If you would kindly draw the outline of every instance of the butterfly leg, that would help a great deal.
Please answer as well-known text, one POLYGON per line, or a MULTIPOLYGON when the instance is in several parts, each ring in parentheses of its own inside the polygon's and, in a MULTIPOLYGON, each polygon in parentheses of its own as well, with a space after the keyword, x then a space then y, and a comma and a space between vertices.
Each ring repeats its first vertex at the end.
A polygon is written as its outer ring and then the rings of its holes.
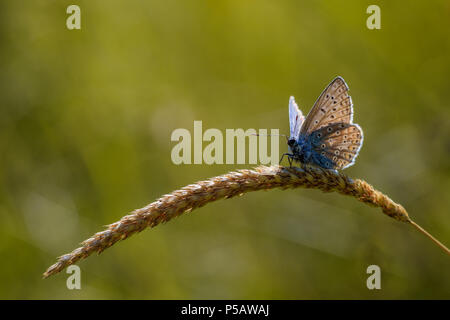
POLYGON ((292 164, 292 157, 293 155, 289 153, 284 153, 281 158, 279 162, 281 164, 282 161, 285 155, 286 156, 288 157, 288 161, 291 168, 292 164))

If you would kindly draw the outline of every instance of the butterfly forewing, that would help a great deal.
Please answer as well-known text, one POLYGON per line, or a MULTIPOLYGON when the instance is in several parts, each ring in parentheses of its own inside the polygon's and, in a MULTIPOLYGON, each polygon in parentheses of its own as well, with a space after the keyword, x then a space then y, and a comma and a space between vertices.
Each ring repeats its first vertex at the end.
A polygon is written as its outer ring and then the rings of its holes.
POLYGON ((304 117, 301 111, 298 107, 294 99, 295 98, 291 96, 289 102, 289 110, 290 132, 290 138, 297 140, 300 132, 300 129, 304 120, 304 117))
POLYGON ((353 116, 353 106, 351 98, 348 94, 348 87, 344 80, 340 77, 335 78, 321 94, 307 116, 301 128, 301 133, 306 135, 332 123, 351 123, 353 116))

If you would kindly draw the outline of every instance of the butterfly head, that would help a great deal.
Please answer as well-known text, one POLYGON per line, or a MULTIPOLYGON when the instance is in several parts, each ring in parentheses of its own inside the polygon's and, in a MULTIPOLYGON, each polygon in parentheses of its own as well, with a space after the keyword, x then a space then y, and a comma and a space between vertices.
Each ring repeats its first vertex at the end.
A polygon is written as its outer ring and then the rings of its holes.
POLYGON ((293 138, 289 138, 287 142, 289 147, 292 147, 290 148, 294 147, 295 143, 296 145, 296 140, 293 138))

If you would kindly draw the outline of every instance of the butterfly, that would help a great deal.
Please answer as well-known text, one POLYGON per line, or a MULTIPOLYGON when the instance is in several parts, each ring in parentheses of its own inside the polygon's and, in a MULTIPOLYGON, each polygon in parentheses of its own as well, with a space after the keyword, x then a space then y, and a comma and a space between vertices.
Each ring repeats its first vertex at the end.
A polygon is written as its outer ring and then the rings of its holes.
POLYGON ((353 106, 351 98, 348 94, 349 88, 342 77, 336 77, 325 89, 321 94, 306 117, 305 118, 296 103, 294 97, 290 96, 289 105, 290 135, 288 141, 289 153, 285 153, 282 158, 286 155, 291 166, 293 161, 305 164, 312 164, 327 169, 341 170, 353 165, 363 143, 363 132, 359 125, 352 123, 353 119, 353 106))

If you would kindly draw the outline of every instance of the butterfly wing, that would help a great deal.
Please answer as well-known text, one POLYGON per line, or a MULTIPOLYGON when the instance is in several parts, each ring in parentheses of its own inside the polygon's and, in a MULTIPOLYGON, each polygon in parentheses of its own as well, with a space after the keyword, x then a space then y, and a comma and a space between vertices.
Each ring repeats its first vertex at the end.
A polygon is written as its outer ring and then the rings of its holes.
POLYGON ((356 158, 361 148, 363 141, 363 133, 361 128, 357 124, 345 123, 336 123, 321 128, 311 133, 312 146, 317 158, 319 159, 325 157, 332 162, 330 166, 334 169, 344 169, 354 164, 356 158))
POLYGON ((349 89, 343 78, 337 77, 326 87, 317 100, 305 120, 301 129, 301 133, 306 135, 330 124, 335 123, 351 123, 353 118, 353 106, 351 98, 348 94, 349 89))
POLYGON ((299 136, 300 132, 300 128, 301 128, 305 118, 304 117, 301 111, 298 107, 295 101, 294 97, 291 96, 289 102, 289 112, 290 134, 290 138, 297 140, 299 136))

